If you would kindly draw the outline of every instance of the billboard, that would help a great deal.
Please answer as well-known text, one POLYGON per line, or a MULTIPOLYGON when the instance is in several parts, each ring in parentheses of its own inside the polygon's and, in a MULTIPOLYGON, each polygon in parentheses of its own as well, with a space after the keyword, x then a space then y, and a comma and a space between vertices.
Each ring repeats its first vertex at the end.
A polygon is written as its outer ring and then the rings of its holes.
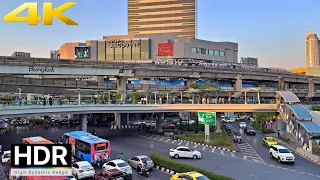
POLYGON ((201 124, 206 124, 216 126, 216 112, 198 112, 198 123, 201 124))
POLYGON ((173 43, 159 43, 158 46, 158 56, 173 56, 173 43))
POLYGON ((90 46, 76 46, 75 49, 75 59, 85 59, 90 58, 90 46))

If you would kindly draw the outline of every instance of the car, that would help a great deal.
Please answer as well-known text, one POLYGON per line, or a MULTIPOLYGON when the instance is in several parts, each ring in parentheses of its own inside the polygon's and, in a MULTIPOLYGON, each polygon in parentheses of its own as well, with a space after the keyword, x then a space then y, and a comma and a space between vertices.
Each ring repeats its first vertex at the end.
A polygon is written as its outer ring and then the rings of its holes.
POLYGON ((224 121, 225 122, 229 123, 234 122, 235 122, 235 118, 230 117, 226 117, 224 121))
POLYGON ((4 164, 8 162, 8 161, 11 157, 11 150, 7 151, 4 151, 2 157, 1 156, 2 164, 4 164))
POLYGON ((245 133, 248 135, 251 135, 255 136, 256 135, 256 131, 253 129, 254 128, 248 127, 245 133))
POLYGON ((170 123, 166 123, 162 125, 162 129, 174 129, 175 128, 175 124, 170 123))
POLYGON ((238 132, 234 132, 233 139, 234 143, 235 142, 241 143, 242 139, 241 134, 238 132))
POLYGON ((279 163, 286 162, 288 162, 294 164, 295 160, 295 156, 286 148, 280 145, 271 145, 270 149, 269 150, 269 154, 271 158, 273 158, 277 159, 279 163))
POLYGON ((182 157, 185 158, 201 159, 201 153, 199 151, 191 149, 188 147, 183 146, 179 146, 173 149, 170 149, 170 153, 169 153, 171 157, 178 158, 182 157))
POLYGON ((102 167, 103 170, 117 169, 120 170, 125 173, 128 174, 132 175, 132 169, 127 162, 124 161, 120 159, 116 159, 118 160, 114 160, 107 162, 109 163, 104 163, 104 165, 102 167))
POLYGON ((9 122, 10 120, 10 118, 4 118, 3 121, 5 122, 9 122))
POLYGON ((276 145, 279 143, 272 137, 264 137, 263 140, 263 144, 268 147, 270 147, 272 145, 276 145))
POLYGON ((131 176, 125 173, 118 169, 109 169, 111 170, 107 170, 102 172, 97 172, 94 177, 95 180, 113 180, 117 179, 118 180, 118 179, 127 180, 131 180, 132 178, 131 176))
POLYGON ((240 122, 239 125, 240 128, 243 128, 247 127, 246 123, 244 122, 240 122))
POLYGON ((147 163, 147 168, 148 170, 152 170, 154 167, 154 163, 148 156, 144 155, 138 155, 140 156, 135 156, 128 160, 128 163, 131 167, 139 169, 138 168, 138 167, 141 163, 141 166, 145 160, 147 163))
POLYGON ((89 178, 93 178, 95 174, 95 170, 89 162, 85 161, 81 161, 73 163, 72 168, 72 173, 75 177, 75 178, 79 180, 80 179, 89 178))
POLYGON ((209 180, 209 178, 208 178, 202 174, 201 174, 197 172, 188 172, 186 173, 179 173, 172 175, 173 176, 169 179, 172 180, 180 180, 184 179, 189 180, 209 180))
POLYGON ((2 127, 0 127, 0 135, 2 135, 8 132, 9 131, 8 128, 2 127))

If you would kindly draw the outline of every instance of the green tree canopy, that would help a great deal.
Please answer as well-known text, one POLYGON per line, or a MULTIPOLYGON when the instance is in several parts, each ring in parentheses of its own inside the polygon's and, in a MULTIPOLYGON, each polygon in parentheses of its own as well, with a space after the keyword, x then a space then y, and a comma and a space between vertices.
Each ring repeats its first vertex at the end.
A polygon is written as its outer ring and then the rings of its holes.
POLYGON ((253 113, 254 121, 257 124, 262 124, 263 121, 268 121, 273 119, 276 115, 276 113, 274 112, 255 112, 253 113))

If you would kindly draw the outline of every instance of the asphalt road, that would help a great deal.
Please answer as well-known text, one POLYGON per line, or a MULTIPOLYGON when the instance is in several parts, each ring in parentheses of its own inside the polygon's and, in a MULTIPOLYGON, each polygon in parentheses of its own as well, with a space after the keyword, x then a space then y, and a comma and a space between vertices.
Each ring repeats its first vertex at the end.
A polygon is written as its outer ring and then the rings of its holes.
MULTIPOLYGON (((271 177, 283 180, 320 180, 320 167, 310 164, 311 170, 307 169, 304 171, 291 168, 296 166, 281 167, 276 161, 276 165, 269 163, 262 155, 261 158, 266 163, 256 162, 244 159, 241 153, 234 153, 234 156, 229 152, 221 152, 218 149, 214 150, 212 148, 185 142, 171 140, 166 137, 161 137, 135 132, 118 133, 114 131, 109 131, 107 130, 98 135, 102 136, 111 141, 111 155, 112 159, 117 158, 117 156, 120 152, 124 153, 126 159, 136 155, 148 155, 153 152, 157 152, 169 158, 169 149, 181 145, 190 147, 200 151, 202 154, 203 158, 199 160, 187 159, 178 159, 177 161, 204 169, 223 175, 230 176, 238 180, 269 180, 271 177), (154 142, 155 146, 152 150, 150 147, 150 142, 154 142)), ((0 143, 4 146, 4 150, 10 148, 11 143, 21 142, 22 137, 34 136, 39 135, 49 139, 55 139, 62 135, 65 132, 75 130, 75 128, 50 128, 46 130, 36 127, 18 127, 15 132, 13 129, 10 133, 0 137, 0 143)), ((169 179, 170 175, 157 171, 153 171, 149 179, 160 179, 162 180, 169 179)), ((140 175, 133 178, 143 179, 140 175)))
MULTIPOLYGON (((79 127, 52 127, 45 129, 41 127, 23 126, 14 128, 14 127, 9 126, 10 132, 0 137, 0 143, 3 147, 3 150, 10 150, 11 144, 17 143, 21 143, 22 138, 24 137, 37 136, 41 136, 50 140, 55 140, 63 135, 63 133, 72 131, 79 130, 79 127)), ((103 136, 108 136, 108 138, 111 142, 111 159, 117 159, 118 155, 123 151, 127 159, 131 156, 142 154, 143 150, 141 148, 136 151, 125 151, 121 149, 127 146, 123 143, 123 139, 119 138, 114 139, 115 136, 118 136, 118 132, 112 131, 108 131, 110 132, 104 131, 105 132, 99 131, 105 135, 103 136)), ((154 180, 163 180, 170 179, 171 175, 157 170, 151 171, 148 178, 142 177, 133 169, 133 180, 141 180, 145 179, 154 180)), ((2 180, 6 179, 3 173, 3 168, 4 167, 0 166, 0 179, 2 180)))
POLYGON ((266 164, 284 168, 286 168, 298 171, 314 174, 320 174, 320 166, 313 163, 305 159, 294 153, 296 159, 295 164, 279 163, 277 160, 270 158, 269 153, 269 148, 268 148, 262 144, 263 142, 263 137, 265 137, 262 133, 256 132, 256 136, 248 136, 244 134, 243 134, 243 130, 239 130, 239 122, 233 122, 235 123, 230 123, 230 124, 233 128, 244 135, 242 136, 245 140, 244 144, 249 144, 249 146, 254 150, 250 152, 250 148, 246 147, 246 145, 241 145, 235 144, 239 147, 240 153, 247 153, 248 156, 252 156, 255 157, 255 152, 266 164))

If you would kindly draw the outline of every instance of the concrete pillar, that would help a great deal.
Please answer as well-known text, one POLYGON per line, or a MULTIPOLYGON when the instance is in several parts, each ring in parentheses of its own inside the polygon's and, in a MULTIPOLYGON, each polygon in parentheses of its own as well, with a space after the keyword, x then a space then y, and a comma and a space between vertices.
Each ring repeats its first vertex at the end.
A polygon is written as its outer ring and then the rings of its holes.
POLYGON ((37 103, 35 102, 31 102, 33 101, 32 94, 27 94, 27 104, 28 104, 37 103))
POLYGON ((128 125, 129 115, 128 113, 115 113, 115 124, 117 127, 118 128, 122 128, 123 126, 128 125))
POLYGON ((119 129, 121 126, 121 113, 115 113, 115 124, 119 129))
POLYGON ((163 132, 162 125, 161 127, 162 121, 161 117, 158 117, 156 120, 156 131, 159 132, 163 132))
POLYGON ((278 82, 278 91, 284 91, 285 89, 285 82, 283 77, 282 76, 278 76, 277 80, 278 82))
POLYGON ((222 113, 221 112, 217 112, 216 115, 216 132, 218 133, 222 132, 221 127, 221 123, 222 125, 221 121, 221 117, 222 113))
POLYGON ((118 77, 117 80, 117 90, 119 94, 120 92, 121 96, 121 100, 123 103, 126 99, 126 92, 127 88, 126 85, 128 78, 124 77, 118 77))
MULTIPOLYGON (((242 89, 242 75, 240 74, 239 73, 236 77, 235 90, 237 91, 241 91, 242 89)), ((234 95, 235 98, 240 98, 242 94, 241 92, 235 92, 234 95)))
POLYGON ((314 79, 312 78, 308 78, 308 98, 311 98, 315 96, 315 88, 314 79))
POLYGON ((80 122, 81 120, 80 125, 81 131, 83 131, 87 132, 87 114, 81 114, 80 117, 80 122))
POLYGON ((309 146, 308 150, 311 154, 312 152, 312 148, 313 150, 312 144, 313 146, 312 142, 313 141, 309 139, 308 142, 309 146))

